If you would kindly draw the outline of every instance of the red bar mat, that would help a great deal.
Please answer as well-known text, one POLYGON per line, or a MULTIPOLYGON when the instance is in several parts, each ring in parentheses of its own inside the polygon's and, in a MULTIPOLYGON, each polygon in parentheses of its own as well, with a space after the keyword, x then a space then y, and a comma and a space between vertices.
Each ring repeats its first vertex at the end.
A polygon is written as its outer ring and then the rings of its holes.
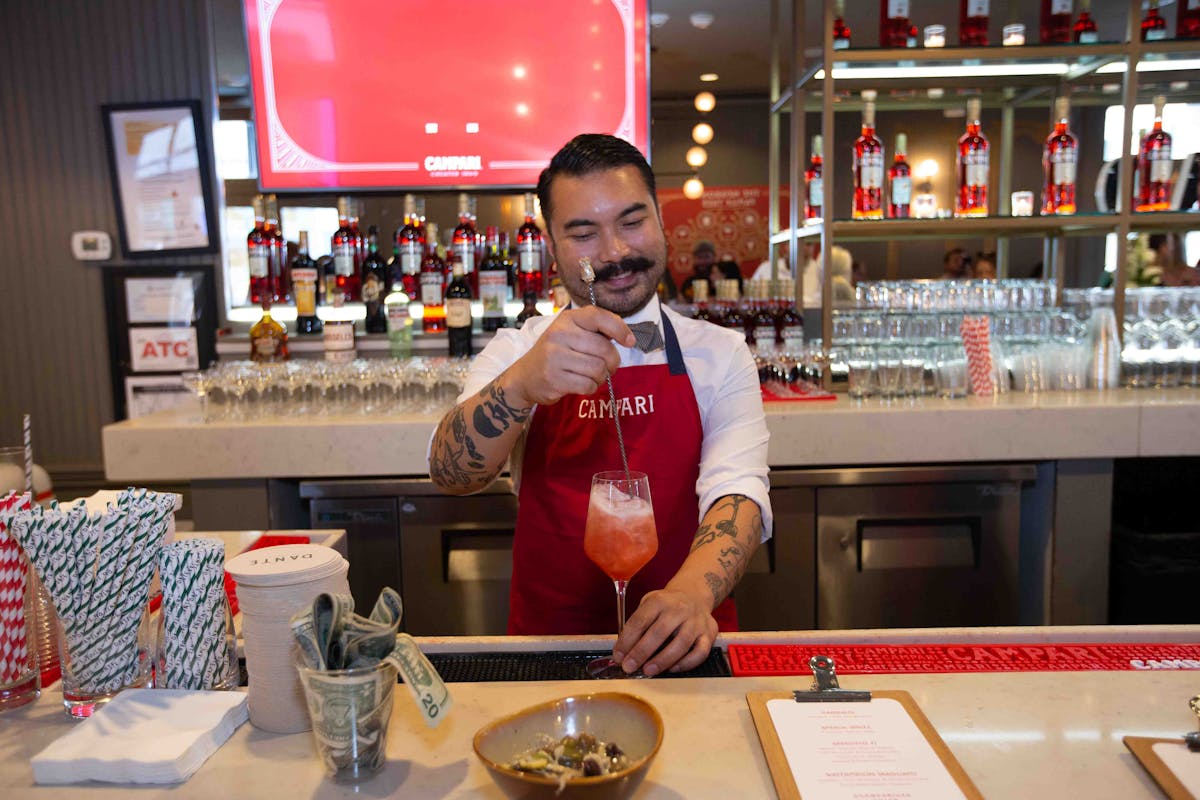
POLYGON ((761 396, 764 402, 798 402, 835 400, 837 395, 817 389, 809 390, 791 388, 791 394, 780 394, 772 391, 764 385, 760 385, 761 396))
POLYGON ((833 657, 839 674, 964 673, 991 672, 1193 670, 1200 670, 1200 644, 1150 643, 1111 644, 1105 643, 1047 643, 1043 644, 832 645, 730 645, 727 649, 731 669, 735 677, 783 675, 811 675, 808 660, 818 654, 833 657))

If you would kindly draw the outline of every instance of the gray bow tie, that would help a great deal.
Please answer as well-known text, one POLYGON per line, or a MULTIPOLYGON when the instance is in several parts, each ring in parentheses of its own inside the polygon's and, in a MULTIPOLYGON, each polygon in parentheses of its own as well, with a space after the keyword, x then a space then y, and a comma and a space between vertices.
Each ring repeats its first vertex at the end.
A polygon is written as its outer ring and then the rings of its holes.
POLYGON ((636 341, 635 346, 640 350, 647 353, 664 348, 664 341, 658 323, 650 321, 635 323, 629 323, 628 326, 635 336, 636 341))

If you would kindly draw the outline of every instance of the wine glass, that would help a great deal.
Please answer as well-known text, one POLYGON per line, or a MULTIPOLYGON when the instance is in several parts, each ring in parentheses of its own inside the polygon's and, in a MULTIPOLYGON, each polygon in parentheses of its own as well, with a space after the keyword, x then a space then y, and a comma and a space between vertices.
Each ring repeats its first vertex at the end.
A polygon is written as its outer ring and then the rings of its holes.
MULTIPOLYGON (((622 630, 625 622, 625 599, 628 582, 657 552, 658 542, 647 474, 641 472, 605 471, 593 475, 584 536, 584 549, 587 556, 613 580, 617 596, 618 636, 622 630)), ((609 656, 592 660, 587 666, 588 674, 594 678, 626 677, 620 665, 609 656)), ((640 671, 631 677, 642 677, 640 671)))

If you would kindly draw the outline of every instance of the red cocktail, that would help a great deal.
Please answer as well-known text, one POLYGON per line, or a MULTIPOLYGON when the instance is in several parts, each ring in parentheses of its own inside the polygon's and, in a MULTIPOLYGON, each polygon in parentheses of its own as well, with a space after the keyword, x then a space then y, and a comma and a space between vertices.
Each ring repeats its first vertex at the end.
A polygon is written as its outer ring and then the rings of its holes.
MULTIPOLYGON (((623 628, 625 620, 625 596, 628 582, 657 552, 658 542, 647 474, 637 472, 611 471, 598 473, 593 477, 584 537, 584 551, 614 582, 617 594, 618 635, 623 628)), ((623 677, 620 666, 609 657, 592 661, 587 668, 593 677, 623 677)))

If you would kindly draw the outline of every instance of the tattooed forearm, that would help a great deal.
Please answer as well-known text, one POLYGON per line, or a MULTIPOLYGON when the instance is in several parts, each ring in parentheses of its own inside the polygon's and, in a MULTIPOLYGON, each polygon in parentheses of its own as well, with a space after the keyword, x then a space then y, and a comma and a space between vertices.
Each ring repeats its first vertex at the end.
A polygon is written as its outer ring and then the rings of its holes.
POLYGON ((481 482, 490 482, 497 471, 486 466, 484 457, 478 450, 467 428, 464 410, 460 407, 452 410, 441 423, 431 449, 430 462, 430 472, 435 481, 447 488, 469 488, 481 482))
POLYGON ((488 438, 497 438, 514 425, 523 425, 528 418, 532 408, 514 408, 506 398, 504 390, 493 381, 483 388, 478 395, 480 402, 476 407, 473 417, 474 427, 479 434, 488 438))
POLYGON ((728 596, 744 574, 751 556, 760 539, 762 524, 761 514, 757 505, 744 496, 730 495, 719 500, 706 514, 693 542, 692 553, 704 558, 710 569, 704 573, 704 580, 712 593, 714 605, 718 604, 728 596))

